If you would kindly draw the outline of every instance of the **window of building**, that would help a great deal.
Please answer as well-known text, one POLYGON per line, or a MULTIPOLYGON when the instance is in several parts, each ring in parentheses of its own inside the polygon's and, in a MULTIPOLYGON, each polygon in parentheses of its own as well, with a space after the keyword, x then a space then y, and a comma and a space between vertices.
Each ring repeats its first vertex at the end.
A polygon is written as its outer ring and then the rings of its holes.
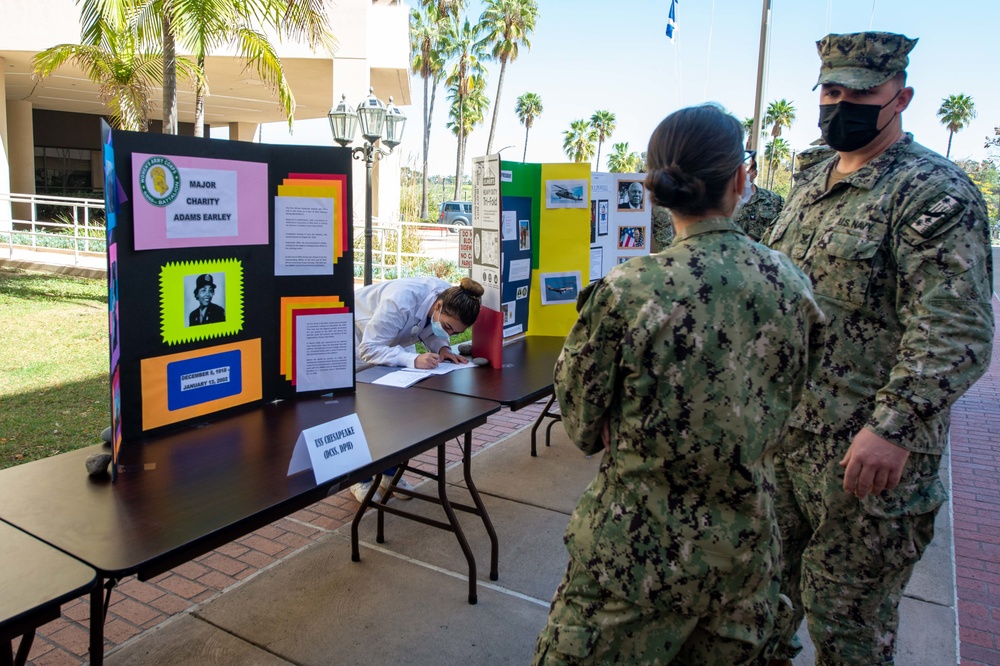
POLYGON ((100 186, 95 188, 91 150, 44 147, 35 147, 35 183, 36 193, 64 196, 91 196, 100 190, 100 186))

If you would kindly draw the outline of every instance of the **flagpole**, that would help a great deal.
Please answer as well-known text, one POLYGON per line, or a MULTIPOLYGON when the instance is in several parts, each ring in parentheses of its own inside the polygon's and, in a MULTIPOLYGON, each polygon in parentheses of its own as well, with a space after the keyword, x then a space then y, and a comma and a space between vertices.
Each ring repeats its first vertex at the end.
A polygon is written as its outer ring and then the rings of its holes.
POLYGON ((771 0, 763 0, 757 74, 756 91, 752 134, 750 142, 750 150, 758 150, 758 141, 761 131, 764 113, 763 82, 769 39, 771 0))

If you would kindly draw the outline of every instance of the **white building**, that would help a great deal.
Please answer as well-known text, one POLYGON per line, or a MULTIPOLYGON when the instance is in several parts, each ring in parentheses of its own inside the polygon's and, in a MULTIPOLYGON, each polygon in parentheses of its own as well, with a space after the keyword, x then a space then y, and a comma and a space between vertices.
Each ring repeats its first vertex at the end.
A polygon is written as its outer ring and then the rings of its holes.
MULTIPOLYGON (((5 0, 0 23, 0 88, 5 104, 0 104, 0 141, 4 155, 0 165, 0 230, 10 228, 9 194, 43 194, 103 197, 99 123, 106 111, 96 86, 77 68, 67 63, 42 83, 33 78, 30 62, 35 54, 58 44, 80 42, 79 5, 73 0, 34 0, 27 2, 5 0)), ((369 85, 384 102, 392 95, 397 106, 410 105, 408 8, 397 0, 339 0, 329 3, 330 23, 338 44, 334 57, 310 51, 308 46, 275 40, 285 73, 296 100, 295 120, 323 118, 344 92, 353 106, 367 96, 369 85)), ((253 141, 259 124, 284 120, 274 96, 235 58, 224 53, 208 56, 205 66, 211 92, 205 101, 206 135, 211 136, 211 128, 227 127, 230 140, 253 141)), ((399 153, 377 163, 373 179, 373 216, 379 221, 399 220, 399 153)), ((178 83, 179 134, 193 134, 195 96, 191 87, 178 83)), ((364 220, 365 169, 362 162, 355 161, 353 210, 356 225, 364 220)), ((154 90, 151 131, 159 131, 162 114, 160 89, 154 90)), ((15 204, 14 216, 21 220, 23 214, 15 204)), ((411 122, 407 137, 412 139, 415 125, 411 122)))

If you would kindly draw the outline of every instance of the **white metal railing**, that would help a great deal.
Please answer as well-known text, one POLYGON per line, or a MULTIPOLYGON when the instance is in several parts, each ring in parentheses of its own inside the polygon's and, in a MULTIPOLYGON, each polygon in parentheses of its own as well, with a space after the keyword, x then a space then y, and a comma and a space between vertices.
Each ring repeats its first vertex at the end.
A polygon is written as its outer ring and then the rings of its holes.
POLYGON ((80 252, 104 253, 106 248, 104 200, 73 197, 11 193, 0 193, 0 206, 11 211, 11 221, 0 229, 0 243, 7 245, 9 257, 13 257, 15 248, 38 252, 47 250, 58 251, 72 250, 75 264, 80 264, 80 252), (27 217, 23 216, 27 207, 27 217))
MULTIPOLYGON (((388 223, 373 223, 372 248, 372 274, 375 281, 418 275, 439 275, 447 279, 456 277, 462 270, 458 267, 459 255, 459 230, 465 225, 444 225, 433 223, 392 222, 388 223), (403 250, 407 246, 418 251, 403 250)), ((354 225, 354 269, 356 278, 362 275, 364 260, 364 225, 354 225)))
MULTIPOLYGON (((10 225, 0 222, 0 244, 6 245, 9 257, 13 259, 15 251, 72 253, 74 265, 80 264, 81 251, 98 257, 106 252, 104 201, 96 199, 13 193, 0 193, 0 207, 10 207, 12 218, 10 225)), ((459 231, 464 225, 443 225, 435 223, 380 222, 373 224, 373 277, 378 280, 417 275, 440 275, 446 278, 455 278, 459 272, 459 231)), ((361 277, 364 260, 364 227, 358 224, 354 229, 354 264, 356 277, 361 277)))

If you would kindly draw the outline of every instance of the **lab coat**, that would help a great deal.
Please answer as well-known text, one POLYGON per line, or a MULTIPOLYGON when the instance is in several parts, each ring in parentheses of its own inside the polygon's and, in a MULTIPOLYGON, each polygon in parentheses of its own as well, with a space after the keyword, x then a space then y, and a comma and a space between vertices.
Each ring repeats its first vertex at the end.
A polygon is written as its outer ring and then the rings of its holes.
POLYGON ((429 311, 440 294, 452 285, 445 281, 437 278, 400 278, 363 287, 355 292, 355 367, 366 365, 383 365, 403 367, 413 367, 417 356, 414 345, 419 339, 429 351, 436 353, 442 348, 448 346, 448 339, 434 336, 430 324, 429 311))

